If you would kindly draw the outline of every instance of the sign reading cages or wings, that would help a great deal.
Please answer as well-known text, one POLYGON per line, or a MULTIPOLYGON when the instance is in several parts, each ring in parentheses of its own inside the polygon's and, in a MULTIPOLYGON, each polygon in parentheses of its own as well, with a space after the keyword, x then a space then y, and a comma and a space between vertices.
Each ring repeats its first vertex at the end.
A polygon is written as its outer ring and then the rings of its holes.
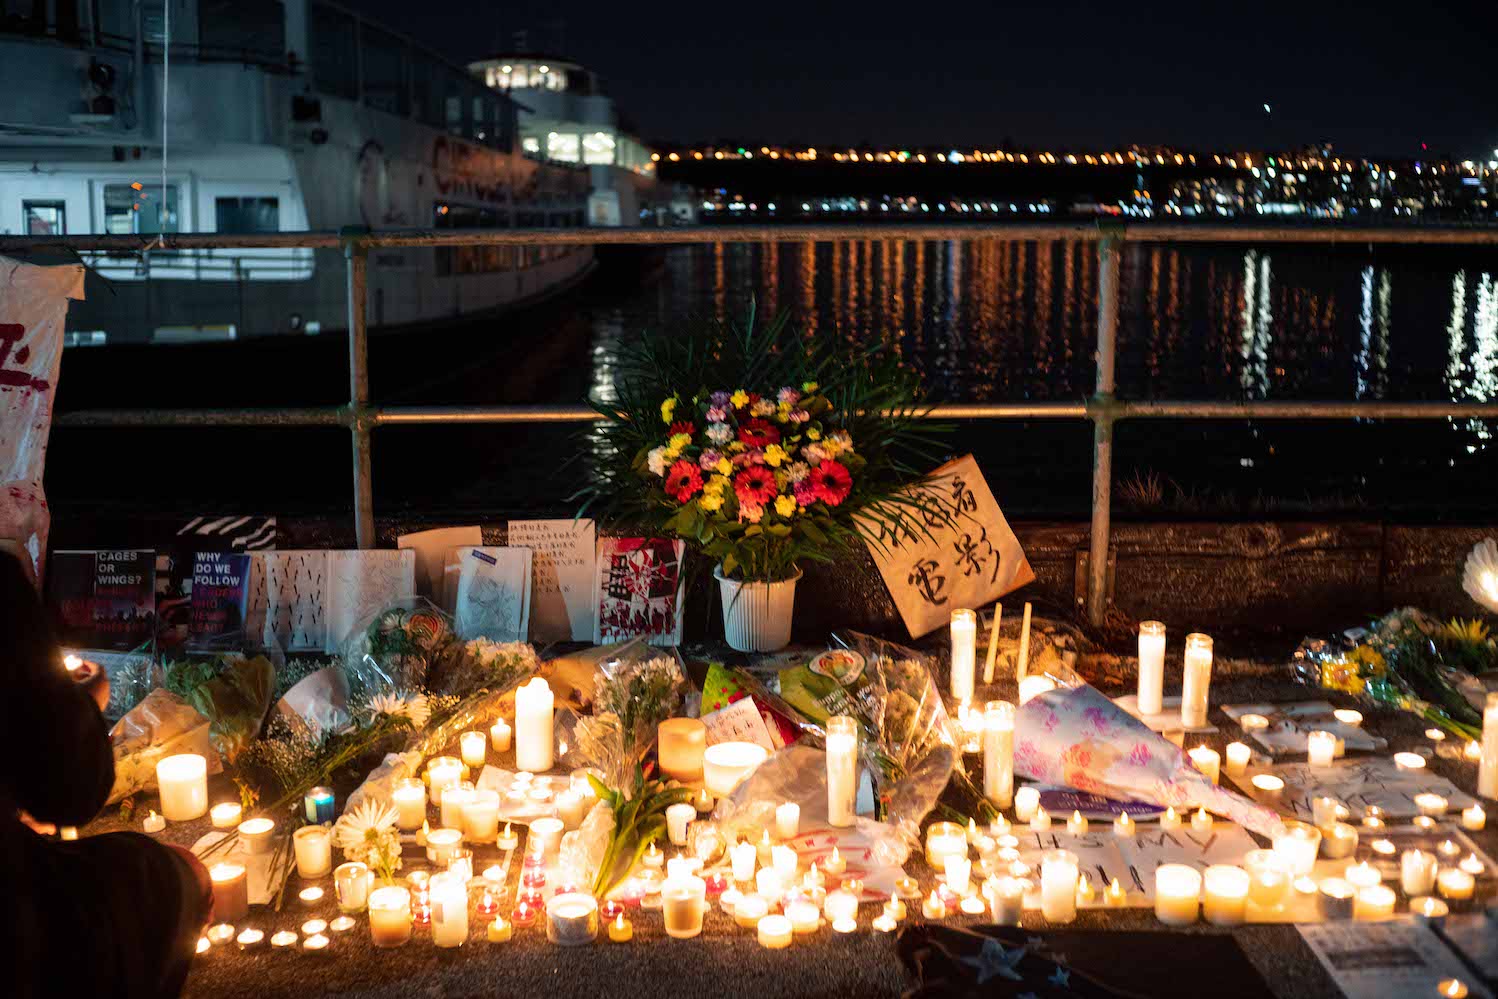
POLYGON ((865 541, 911 636, 917 638, 949 623, 952 610, 984 606, 1036 578, 1017 539, 1007 523, 972 454, 939 466, 930 480, 905 492, 914 502, 908 506, 907 522, 899 527, 869 526, 865 541))

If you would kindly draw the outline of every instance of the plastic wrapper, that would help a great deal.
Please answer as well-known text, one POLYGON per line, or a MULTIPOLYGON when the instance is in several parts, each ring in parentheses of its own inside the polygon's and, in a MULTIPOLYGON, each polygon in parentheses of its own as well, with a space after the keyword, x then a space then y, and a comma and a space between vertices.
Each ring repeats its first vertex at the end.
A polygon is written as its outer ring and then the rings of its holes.
MULTIPOLYGON (((450 617, 423 597, 404 598, 365 619, 352 633, 344 648, 343 660, 352 666, 351 679, 377 687, 416 690, 440 684, 450 656, 460 647, 450 617)), ((374 692, 355 688, 352 693, 357 699, 374 692)))
POLYGON ((603 784, 615 789, 633 787, 635 772, 655 742, 658 723, 676 715, 689 681, 676 656, 657 653, 642 639, 621 644, 612 655, 600 660, 594 682, 593 715, 578 719, 572 733, 575 741, 570 758, 578 766, 589 766, 601 771, 603 784))
POLYGON ((616 827, 614 811, 603 802, 597 802, 590 810, 577 830, 566 832, 562 838, 559 857, 560 863, 569 878, 578 884, 593 884, 597 880, 600 867, 616 827))
POLYGON ((348 725, 352 719, 350 708, 350 686, 347 674, 341 665, 332 665, 310 674, 297 683, 276 704, 276 713, 292 727, 319 734, 339 731, 348 725))
POLYGON ((1183 750, 1152 730, 1067 669, 1054 669, 1045 674, 1058 685, 1031 698, 1017 709, 1014 754, 1014 774, 1044 783, 1066 786, 1112 799, 1144 801, 1185 811, 1203 808, 1269 838, 1283 828, 1277 813, 1213 782, 1192 765, 1183 750))
POLYGON ((220 773, 223 767, 211 741, 209 720, 184 699, 168 690, 159 688, 150 693, 111 729, 110 738, 115 764, 115 782, 108 799, 110 803, 156 786, 156 765, 162 758, 181 753, 192 753, 204 756, 210 773, 220 773))
POLYGON ((348 797, 344 807, 345 815, 367 800, 376 801, 385 804, 392 804, 392 794, 396 784, 401 780, 419 775, 423 757, 415 752, 388 753, 382 761, 348 797))

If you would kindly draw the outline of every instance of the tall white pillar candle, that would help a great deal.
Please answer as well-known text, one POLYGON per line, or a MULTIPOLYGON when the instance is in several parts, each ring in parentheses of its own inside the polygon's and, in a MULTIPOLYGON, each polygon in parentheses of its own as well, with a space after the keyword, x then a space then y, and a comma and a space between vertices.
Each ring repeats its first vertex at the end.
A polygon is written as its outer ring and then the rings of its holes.
POLYGON ((951 696, 959 702, 972 700, 974 690, 977 622, 975 612, 970 609, 957 609, 952 612, 950 622, 951 656, 950 689, 951 696))
POLYGON ((466 881, 458 874, 444 872, 431 876, 428 885, 429 899, 431 910, 431 930, 433 943, 438 947, 449 948, 459 947, 466 941, 468 933, 468 898, 466 881))
POLYGON ((179 754, 164 758, 157 763, 156 769, 161 805, 161 812, 168 821, 189 821, 200 817, 208 811, 206 777, 206 759, 198 754, 179 754))
MULTIPOLYGON (((1017 681, 1023 681, 1027 675, 1029 652, 1032 605, 1027 601, 1024 605, 1017 664, 1017 681)), ((1020 700, 1023 704, 1023 696, 1020 700)))
POLYGON ((858 741, 856 722, 849 716, 836 716, 828 719, 826 726, 826 752, 828 807, 828 823, 835 827, 845 827, 854 825, 857 787, 857 763, 858 741))
POLYGON ((1076 915, 1076 891, 1079 874, 1077 857, 1069 851, 1051 850, 1041 856, 1041 890, 1042 914, 1047 921, 1054 923, 1068 923, 1074 920, 1076 915))
POLYGON ((1194 868, 1184 864, 1162 864, 1157 867, 1155 873, 1155 913, 1158 920, 1168 925, 1188 925, 1197 922, 1203 875, 1194 868))
POLYGON ((1478 793, 1485 798, 1498 798, 1498 691, 1487 695, 1484 712, 1481 745, 1481 753, 1478 776, 1478 793))
POLYGON ((792 802, 786 802, 777 806, 775 813, 775 834, 778 839, 787 840, 796 837, 799 830, 800 808, 799 804, 792 802))
POLYGON ((1144 621, 1139 625, 1138 642, 1138 672, 1137 701, 1140 712, 1146 715, 1160 714, 1163 709, 1163 689, 1164 659, 1166 643, 1166 627, 1161 621, 1144 621))
POLYGON ((1188 729, 1202 728, 1207 725, 1208 697, 1213 655, 1213 643, 1209 635, 1194 633, 1187 636, 1184 657, 1184 673, 1181 706, 1182 726, 1188 729))
POLYGON ((990 701, 984 707, 984 794, 994 806, 1001 809, 1010 807, 1013 797, 1013 756, 1015 713, 1015 705, 1006 701, 990 701))
POLYGON ((553 714, 554 700, 552 691, 544 678, 535 677, 517 689, 515 735, 516 766, 519 770, 538 773, 549 770, 553 764, 554 741, 553 730, 553 714))

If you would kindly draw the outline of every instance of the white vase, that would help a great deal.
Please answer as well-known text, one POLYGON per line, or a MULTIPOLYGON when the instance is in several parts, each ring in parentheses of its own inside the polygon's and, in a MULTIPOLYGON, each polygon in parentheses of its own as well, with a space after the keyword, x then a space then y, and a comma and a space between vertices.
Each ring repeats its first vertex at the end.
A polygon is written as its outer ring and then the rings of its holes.
POLYGON ((720 565, 714 569, 714 576, 719 583, 726 639, 729 645, 736 650, 746 652, 765 652, 779 650, 790 642, 796 583, 802 574, 798 567, 793 576, 785 580, 774 582, 741 581, 723 577, 720 565))

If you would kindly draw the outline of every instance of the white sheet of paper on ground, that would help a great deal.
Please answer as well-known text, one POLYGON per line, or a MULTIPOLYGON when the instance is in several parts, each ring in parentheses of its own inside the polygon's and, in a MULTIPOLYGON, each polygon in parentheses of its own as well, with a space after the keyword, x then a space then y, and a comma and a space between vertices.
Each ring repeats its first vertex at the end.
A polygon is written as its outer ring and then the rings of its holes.
POLYGON ((1393 996, 1436 996, 1438 983, 1449 978, 1457 978, 1469 985, 1469 999, 1491 999, 1491 994, 1426 924, 1410 920, 1400 919, 1381 922, 1339 921, 1297 925, 1300 934, 1346 999, 1382 999, 1393 996))
POLYGON ((570 787, 570 776, 535 775, 528 788, 546 787, 553 794, 546 802, 538 802, 531 798, 515 799, 509 797, 508 793, 514 785, 515 773, 486 763, 475 785, 479 790, 495 790, 500 796, 499 820, 502 824, 506 822, 527 824, 537 818, 555 816, 557 811, 554 797, 570 787))
POLYGON ((1445 918, 1438 930, 1438 935, 1473 967, 1489 980, 1498 980, 1498 934, 1493 933, 1493 921, 1485 914, 1452 915, 1445 918))
POLYGON ((415 581, 417 594, 450 611, 444 602, 445 570, 449 553, 458 547, 481 546, 483 542, 481 529, 477 525, 434 529, 397 536, 397 548, 412 550, 415 554, 415 581))
POLYGON ((1444 778, 1426 769, 1401 772, 1391 758, 1379 756, 1336 760, 1332 765, 1312 767, 1303 761, 1264 765, 1249 764, 1243 774, 1230 777, 1248 796, 1279 811, 1282 815, 1309 822, 1312 816, 1311 800, 1319 796, 1331 796, 1345 803, 1356 817, 1366 805, 1377 805, 1391 818, 1409 818, 1419 813, 1413 799, 1417 794, 1428 792, 1447 797, 1450 812, 1454 813, 1473 804, 1475 799, 1444 778), (1267 773, 1285 780, 1285 788, 1276 801, 1255 797, 1251 777, 1261 773, 1267 773))
POLYGON ((328 552, 327 590, 324 602, 327 624, 325 652, 335 654, 340 652, 355 629, 363 627, 370 618, 401 600, 415 596, 415 552, 411 550, 378 549, 374 550, 336 550, 328 552))
POLYGON ((1221 710, 1236 721, 1246 714, 1259 714, 1270 720, 1269 728, 1254 730, 1248 733, 1266 751, 1272 755, 1303 754, 1307 752, 1307 732, 1319 730, 1329 731, 1342 740, 1347 750, 1378 751, 1386 746, 1386 740, 1377 737, 1360 727, 1338 721, 1333 715, 1333 706, 1325 700, 1279 704, 1265 703, 1226 705, 1221 710))
POLYGON ((294 852, 288 843, 285 849, 279 851, 279 864, 273 868, 272 864, 277 858, 278 850, 251 856, 242 839, 238 838, 227 847, 214 851, 211 856, 204 856, 208 849, 231 832, 224 830, 214 830, 203 835, 192 845, 191 850, 208 867, 221 863, 230 862, 243 865, 246 869, 249 904, 254 905, 267 905, 271 902, 290 871, 290 867, 294 862, 294 852))
POLYGON ((1218 727, 1210 722, 1204 727, 1185 729, 1181 726, 1180 704, 1182 699, 1178 696, 1167 696, 1162 698, 1162 712, 1155 714, 1146 715, 1140 712, 1135 693, 1114 699, 1115 704, 1142 722, 1153 731, 1162 733, 1169 732, 1188 731, 1194 733, 1209 733, 1218 731, 1218 727))
POLYGON ((460 637, 466 639, 484 637, 497 642, 524 641, 527 636, 530 608, 532 553, 528 548, 506 547, 466 547, 458 549, 459 574, 454 613, 454 627, 460 637))
POLYGON ((778 748, 774 743, 767 725, 752 697, 745 697, 719 710, 700 716, 707 729, 707 744, 738 741, 754 743, 773 753, 778 748))
POLYGON ((559 520, 511 520, 508 527, 508 541, 511 546, 529 548, 532 552, 532 574, 530 635, 534 641, 590 641, 593 635, 595 608, 593 598, 596 552, 596 534, 592 520, 559 520))
POLYGON ((814 860, 820 864, 829 857, 834 846, 846 864, 843 878, 858 878, 864 882, 864 892, 861 898, 865 901, 887 901, 904 872, 902 868, 880 860, 881 851, 876 850, 874 842, 856 827, 834 829, 830 827, 820 827, 801 830, 797 836, 784 842, 798 853, 800 870, 806 870, 814 860))

